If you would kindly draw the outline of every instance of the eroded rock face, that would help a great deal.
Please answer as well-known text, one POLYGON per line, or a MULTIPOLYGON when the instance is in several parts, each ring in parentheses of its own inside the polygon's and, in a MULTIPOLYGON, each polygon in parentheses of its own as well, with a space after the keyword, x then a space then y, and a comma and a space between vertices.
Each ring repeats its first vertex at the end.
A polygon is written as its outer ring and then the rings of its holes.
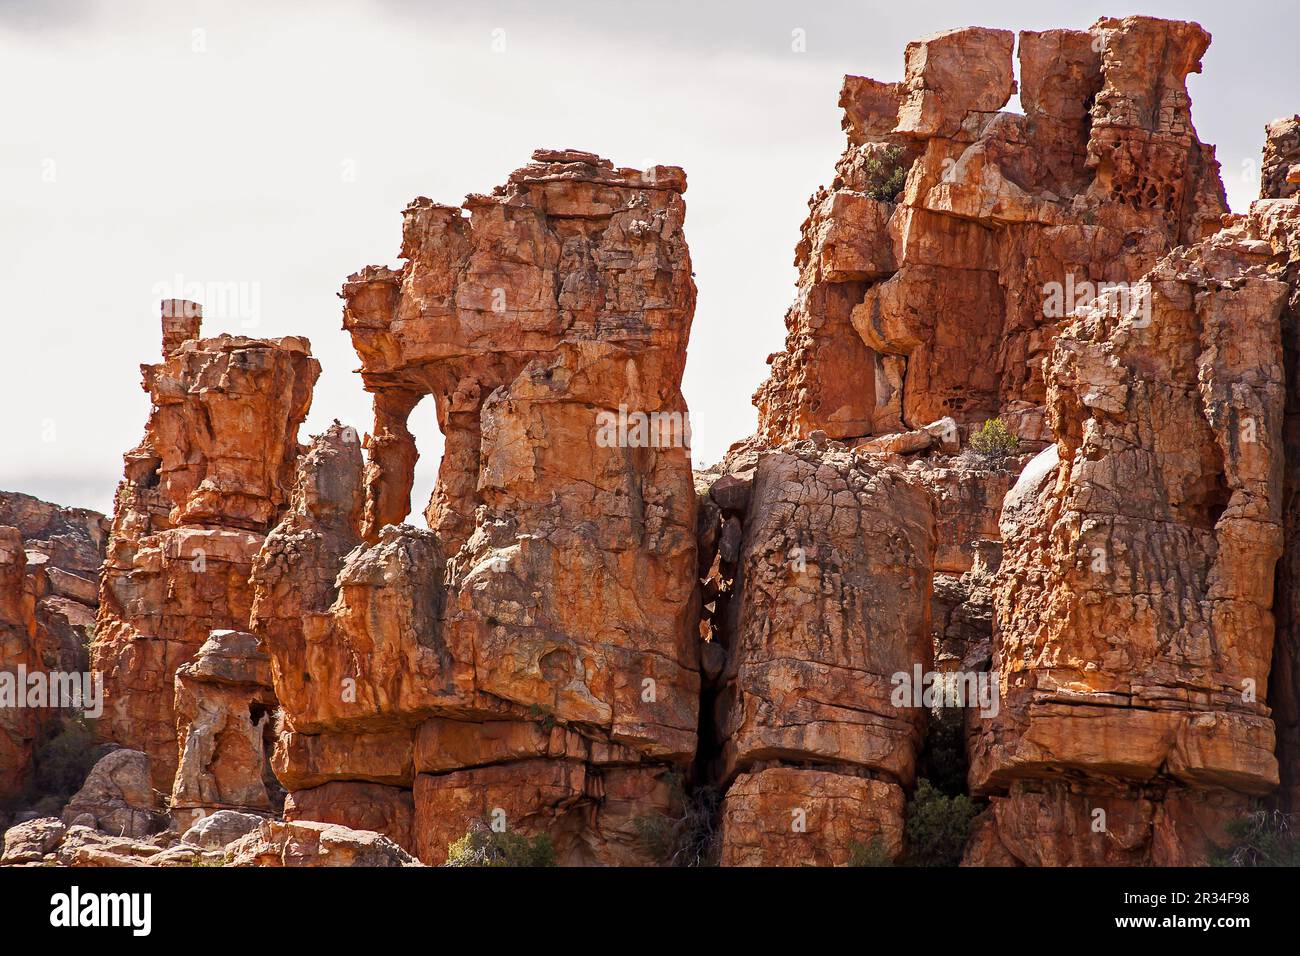
POLYGON ((288 822, 269 820, 263 822, 259 828, 225 848, 228 865, 239 867, 251 866, 268 867, 396 867, 419 866, 419 862, 382 834, 333 824, 304 821, 288 822))
MULTIPOLYGON (((1292 157, 1292 162, 1300 162, 1300 124, 1294 118, 1269 124, 1260 201, 1252 206, 1249 219, 1259 243, 1266 243, 1273 259, 1267 271, 1270 276, 1286 283, 1289 289, 1279 317, 1287 385, 1282 435, 1286 464, 1282 485, 1283 555, 1278 563, 1275 596, 1276 638, 1269 701, 1277 729, 1280 784, 1277 801, 1281 808, 1290 812, 1300 810, 1300 599, 1300 479, 1294 463, 1300 462, 1300 333, 1300 188, 1268 170, 1280 171, 1279 157, 1292 157)), ((1299 174, 1287 173, 1289 178, 1300 179, 1299 174)))
POLYGON ((882 780, 821 770, 779 766, 740 775, 730 786, 722 809, 721 866, 842 866, 848 864, 856 848, 881 853, 885 858, 896 859, 903 849, 904 792, 899 786, 882 780))
POLYGON ((92 656, 93 666, 105 676, 106 713, 100 729, 105 738, 149 754, 156 789, 170 792, 179 759, 172 684, 177 670, 191 659, 214 630, 247 630, 251 603, 250 568, 266 534, 287 506, 298 452, 297 430, 307 413, 319 367, 305 338, 293 337, 265 340, 226 335, 198 339, 200 315, 196 304, 170 300, 163 303, 164 362, 142 367, 144 385, 154 403, 141 444, 125 455, 126 473, 117 493, 92 656))
POLYGON ((1102 299, 1083 311, 1057 337, 1047 369, 1049 422, 1057 443, 1006 497, 1002 521, 1004 553, 996 584, 995 666, 1001 677, 1003 700, 1000 717, 981 726, 972 746, 971 785, 992 799, 999 844, 1024 863, 1202 863, 1226 820, 1245 811, 1249 796, 1268 794, 1279 782, 1268 681, 1274 638, 1274 569, 1282 550, 1283 421, 1287 387, 1279 318, 1291 290, 1275 276, 1283 237, 1294 237, 1296 204, 1262 203, 1202 243, 1164 258, 1144 280, 1144 299, 1127 312, 1102 299), (1110 822, 1100 831, 1084 824, 1097 807, 1110 822))
MULTIPOLYGON (((502 186, 457 208, 418 198, 404 213, 400 269, 370 266, 347 279, 344 314, 375 409, 369 435, 336 423, 302 450, 295 441, 318 369, 303 340, 199 339, 198 312, 183 302, 164 308, 164 361, 144 371, 155 408, 117 496, 94 658, 110 682, 106 735, 137 748, 102 760, 63 818, 22 825, 4 853, 15 865, 436 865, 470 828, 548 835, 562 864, 663 863, 645 834, 706 816, 723 865, 843 865, 861 857, 902 858, 908 791, 931 763, 925 706, 898 686, 931 671, 996 675, 999 707, 965 711, 971 792, 990 801, 965 851, 968 865, 1197 864, 1256 796, 1300 806, 1300 642, 1294 466, 1300 459, 1300 223, 1295 120, 1270 125, 1261 201, 1245 216, 1227 216, 1215 159, 1192 128, 1185 83, 1210 41, 1200 26, 1133 16, 1078 31, 955 30, 908 44, 902 82, 847 77, 842 95, 848 144, 831 185, 814 195, 795 259, 801 274, 786 345, 757 396, 761 429, 712 470, 691 474, 681 377, 694 303, 679 169, 622 170, 588 152, 540 150, 502 186), (447 444, 425 531, 405 524, 417 455, 408 416, 430 394, 447 444), (990 455, 969 446, 972 429, 998 415, 1021 443, 990 455), (166 788, 181 826, 199 820, 179 846, 153 835, 166 788), (1019 86, 1024 116, 999 112, 1019 86)), ((0 565, 0 661, 61 659, 68 642, 41 634, 41 600, 86 597, 76 559, 37 587, 34 536, 1 504, 0 565)), ((22 764, 33 730, 0 713, 0 770, 22 764)))
POLYGON ((846 863, 852 844, 880 840, 891 856, 900 852, 905 788, 912 785, 926 718, 922 709, 893 705, 894 674, 930 669, 930 590, 935 548, 935 518, 931 497, 902 470, 851 454, 846 448, 803 443, 758 455, 737 555, 728 623, 715 631, 726 652, 726 664, 717 698, 720 778, 730 784, 721 807, 723 864, 770 865, 846 863))
POLYGON ((178 668, 175 679, 175 706, 180 759, 171 792, 170 809, 180 831, 209 814, 224 810, 278 810, 278 786, 268 761, 275 736, 272 717, 278 705, 272 685, 270 658, 259 646, 257 635, 236 631, 214 631, 190 662, 178 668))
POLYGON ((160 794, 153 788, 149 757, 143 752, 119 748, 101 758, 90 771, 83 786, 69 801, 63 812, 63 821, 67 824, 89 826, 114 836, 129 838, 141 838, 162 829, 164 822, 160 794))
POLYGON ((299 817, 344 819, 353 805, 427 862, 440 862, 449 844, 499 808, 512 828, 550 831, 563 860, 609 863, 633 857, 631 816, 668 809, 666 774, 684 768, 694 754, 698 706, 696 516, 681 379, 695 294, 682 227, 685 178, 679 169, 622 170, 589 153, 540 151, 491 196, 470 196, 463 209, 418 200, 405 211, 401 271, 370 267, 348 279, 344 322, 362 359, 362 379, 375 396, 376 419, 363 473, 354 434, 339 427, 320 437, 304 460, 292 506, 256 561, 254 628, 267 642, 287 723, 274 762, 299 817), (405 423, 416 401, 432 393, 446 444, 437 488, 426 512, 430 532, 404 526, 416 452, 405 423))
POLYGON ((1300 193, 1300 115, 1277 120, 1267 126, 1261 173, 1261 198, 1274 198, 1279 199, 1292 198, 1300 193))
MULTIPOLYGON (((38 673, 44 686, 54 686, 45 675, 85 675, 89 668, 87 646, 97 604, 97 578, 104 553, 109 522, 100 514, 86 509, 64 508, 21 493, 0 492, 0 669, 12 683, 8 691, 0 690, 0 695, 28 692, 27 678, 38 673)), ((60 719, 78 714, 47 698, 39 707, 15 707, 15 699, 0 702, 0 798, 14 798, 23 793, 31 781, 34 754, 40 739, 59 732, 60 719)), ((89 699, 81 713, 93 709, 89 699)))
POLYGON ((18 687, 18 676, 28 669, 36 670, 34 605, 24 586, 26 559, 22 536, 16 528, 0 526, 0 651, 7 673, 8 695, 15 698, 0 710, 0 793, 12 797, 22 791, 30 776, 34 741, 38 730, 39 710, 15 707, 17 693, 26 693, 26 680, 18 687))
POLYGON ((896 85, 848 76, 841 96, 849 142, 832 183, 813 196, 794 264, 800 269, 799 298, 788 314, 786 351, 771 357, 772 375, 756 394, 762 438, 775 444, 823 431, 832 438, 902 433, 950 415, 963 427, 1000 414, 1023 439, 1044 440, 1045 383, 1039 369, 1061 324, 1087 283, 1136 281, 1176 244, 1195 242, 1216 227, 1226 205, 1212 148, 1199 143, 1191 123, 1184 78, 1197 70, 1210 37, 1196 24, 1133 17, 1100 20, 1088 31, 1021 32, 1018 44, 1022 115, 999 112, 1014 90, 1011 32, 978 28, 954 30, 908 44, 904 80, 896 85), (1044 300, 1050 284, 1057 284, 1069 304, 1058 310, 1044 300))

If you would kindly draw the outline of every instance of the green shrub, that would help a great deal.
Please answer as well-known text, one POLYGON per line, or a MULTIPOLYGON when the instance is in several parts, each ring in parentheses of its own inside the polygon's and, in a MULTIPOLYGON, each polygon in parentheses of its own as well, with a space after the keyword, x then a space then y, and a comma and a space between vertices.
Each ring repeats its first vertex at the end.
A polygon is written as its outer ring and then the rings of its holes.
POLYGON ((1295 815, 1260 809, 1244 817, 1231 820, 1224 825, 1231 842, 1227 846, 1217 846, 1209 858, 1210 865, 1228 867, 1267 867, 1300 866, 1300 842, 1295 815))
POLYGON ((864 163, 864 168, 868 181, 866 194, 877 201, 894 202, 898 194, 904 187, 907 174, 907 166, 902 148, 897 146, 889 146, 881 153, 870 156, 864 163))
POLYGON ((926 741, 921 757, 921 772, 936 789, 946 795, 955 796, 965 792, 968 767, 965 736, 965 709, 953 707, 936 707, 931 710, 926 741))
POLYGON ((956 866, 960 861, 963 849, 969 836, 972 822, 980 811, 979 806, 966 795, 946 796, 932 786, 929 780, 923 778, 918 781, 916 790, 908 804, 905 830, 907 838, 908 848, 905 862, 910 866, 956 866))
POLYGON ((662 813, 637 816, 632 822, 638 841, 652 859, 664 866, 699 867, 717 865, 720 850, 717 828, 718 810, 722 792, 714 786, 700 787, 689 793, 685 791, 680 775, 675 774, 670 783, 682 808, 677 817, 662 813))
POLYGON ((886 849, 880 837, 875 837, 868 843, 854 842, 850 844, 850 857, 848 865, 852 867, 894 867, 894 861, 886 849))
POLYGON ((987 461, 997 461, 1016 454, 1019 448, 1019 438, 1011 432, 1000 418, 994 418, 984 422, 980 431, 971 436, 967 447, 971 453, 987 461))
POLYGON ((44 797, 68 798, 80 789, 98 757, 103 755, 101 749, 96 746, 94 735, 79 718, 66 717, 52 734, 39 743, 33 755, 34 787, 38 794, 44 797))
POLYGON ((555 851, 548 835, 542 834, 532 837, 513 832, 495 832, 482 823, 475 823, 463 837, 448 846, 448 857, 444 865, 451 867, 550 867, 556 865, 555 851))
POLYGON ((554 713, 550 709, 535 703, 530 706, 530 719, 540 725, 545 732, 549 732, 557 725, 557 720, 554 713))

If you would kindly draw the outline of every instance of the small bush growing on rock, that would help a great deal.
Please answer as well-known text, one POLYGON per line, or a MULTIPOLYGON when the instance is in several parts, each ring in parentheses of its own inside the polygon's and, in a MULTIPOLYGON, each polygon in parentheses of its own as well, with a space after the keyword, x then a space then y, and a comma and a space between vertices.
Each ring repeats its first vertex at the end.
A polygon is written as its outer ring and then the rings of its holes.
POLYGON ((680 776, 675 776, 671 783, 682 806, 681 815, 673 816, 661 813, 637 816, 632 822, 640 844, 655 861, 666 866, 700 867, 717 865, 720 850, 716 825, 721 793, 717 787, 701 787, 687 794, 680 776))
POLYGON ((908 804, 905 830, 908 843, 906 863, 911 866, 956 866, 960 861, 962 852, 969 835, 972 822, 980 810, 979 806, 966 795, 947 796, 933 787, 927 779, 922 778, 918 782, 916 790, 908 804))
POLYGON ((972 455, 989 462, 998 461, 1016 454, 1019 448, 1019 439, 1005 424, 1000 418, 994 418, 984 422, 980 430, 971 436, 967 446, 972 455))
POLYGON ((894 867, 894 862, 879 837, 875 837, 868 843, 854 842, 850 844, 850 852, 849 867, 894 867))
POLYGON ((1300 834, 1297 830, 1297 815, 1260 809, 1246 816, 1229 821, 1224 826, 1231 843, 1217 847, 1210 857, 1210 865, 1229 867, 1263 867, 1300 866, 1300 834))
POLYGON ((869 157, 863 164, 869 183, 865 194, 878 201, 893 202, 904 187, 907 174, 907 168, 902 147, 890 146, 880 154, 869 157))
POLYGON ((63 798, 59 806, 80 789, 97 759, 103 756, 102 750, 95 745, 94 735, 78 718, 65 718, 56 732, 39 744, 33 756, 35 790, 44 797, 63 798))
POLYGON ((556 865, 556 855, 549 836, 543 833, 533 837, 513 832, 495 832, 482 823, 475 823, 463 837, 449 845, 445 866, 454 867, 548 867, 556 865))

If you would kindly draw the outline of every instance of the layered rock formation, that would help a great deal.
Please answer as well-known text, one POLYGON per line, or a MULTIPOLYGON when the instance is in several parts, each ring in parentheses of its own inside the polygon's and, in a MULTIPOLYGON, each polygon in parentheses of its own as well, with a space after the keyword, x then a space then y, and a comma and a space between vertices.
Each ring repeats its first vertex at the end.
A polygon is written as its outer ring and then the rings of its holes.
POLYGON ((14 698, 0 711, 0 768, 4 797, 13 797, 22 792, 29 779, 40 711, 16 707, 18 693, 26 694, 26 671, 38 669, 34 646, 35 628, 33 605, 24 588, 25 556, 21 534, 14 527, 2 527, 0 531, 0 648, 6 668, 9 686, 8 695, 14 698), (19 674, 24 675, 21 688, 17 686, 19 674))
MULTIPOLYGON (((1013 90, 1010 34, 971 28, 910 44, 903 84, 848 78, 842 98, 850 141, 832 186, 814 197, 797 258, 802 280, 785 353, 773 358, 773 376, 757 395, 761 439, 773 443, 821 433, 879 455, 931 454, 923 426, 949 414, 962 430, 998 414, 1033 448, 1052 442, 1007 498, 1000 529, 989 527, 1011 472, 971 474, 975 507, 961 508, 933 462, 918 462, 942 512, 969 511, 946 522, 947 562, 935 579, 935 651, 947 668, 983 668, 991 641, 1004 699, 999 717, 973 722, 971 787, 994 799, 967 859, 1041 864, 1202 862, 1229 819, 1278 782, 1267 688, 1273 640, 1273 567, 1282 550, 1282 406, 1286 390, 1278 318, 1289 289, 1278 280, 1282 212, 1261 210, 1214 235, 1226 210, 1212 149, 1199 143, 1190 121, 1184 78, 1197 68, 1210 38, 1195 24, 1131 18, 1099 21, 1089 32, 1022 33, 1018 39, 1023 116, 996 113, 1013 90), (1189 253, 1163 254, 1205 239, 1189 253)), ((1294 147, 1290 123, 1271 126, 1263 181, 1281 193, 1294 147)))
POLYGON ((850 455, 847 450, 804 443, 758 455, 736 552, 721 557, 736 568, 729 601, 730 619, 715 633, 727 657, 717 698, 721 780, 729 785, 722 806, 721 860, 724 865, 846 863, 854 843, 879 842, 894 857, 902 848, 904 788, 912 786, 925 712, 891 706, 891 675, 930 663, 929 596, 935 549, 935 520, 930 497, 902 471, 850 455))
POLYGON ((1044 439, 1045 382, 1039 370, 1066 313, 1090 297, 1088 283, 1135 281, 1174 245, 1196 241, 1216 227, 1226 206, 1212 147, 1200 143, 1191 124, 1185 76, 1198 70, 1210 36, 1196 24, 1133 17, 1101 20, 1088 31, 1022 32, 1018 38, 1022 115, 999 112, 1014 91, 1011 32, 976 28, 951 31, 908 44, 902 83, 847 77, 841 97, 848 143, 832 184, 814 195, 797 252, 800 296, 787 316, 786 351, 771 357, 772 375, 755 396, 763 439, 776 444, 819 431, 840 439, 917 429, 947 414, 963 426, 1000 414, 1024 439, 1044 439), (1045 309, 1043 288, 1056 282, 1069 302, 1063 309, 1045 309))
POLYGON ((1300 115, 1277 120, 1267 126, 1261 173, 1261 199, 1281 199, 1292 198, 1300 193, 1300 115))
MULTIPOLYGON (((144 370, 155 408, 117 496, 94 653, 110 684, 104 735, 126 745, 59 820, 25 823, 5 852, 12 863, 131 860, 133 865, 439 865, 466 831, 549 836, 561 864, 638 864, 716 858, 724 865, 827 865, 907 857, 908 793, 934 766, 938 730, 967 738, 949 775, 986 803, 964 855, 974 865, 1200 864, 1257 797, 1300 807, 1300 543, 1295 504, 1300 443, 1300 213, 1296 121, 1270 125, 1261 200, 1244 216, 1226 214, 1213 149, 1197 140, 1185 86, 1210 41, 1198 25, 1131 16, 1077 31, 955 30, 908 44, 901 83, 847 77, 842 95, 848 144, 831 185, 814 196, 795 259, 801 274, 785 347, 758 395, 760 430, 709 471, 691 474, 681 379, 694 302, 679 168, 619 169, 589 152, 540 150, 502 186, 454 208, 418 198, 404 213, 400 269, 367 266, 343 285, 344 315, 375 410, 368 435, 336 422, 304 449, 295 441, 318 369, 303 340, 200 339, 196 311, 181 302, 164 306, 164 362, 144 370), (405 525, 418 452, 407 421, 430 394, 447 445, 423 529, 405 525), (933 672, 992 681, 998 697, 938 729, 915 682, 933 672), (181 842, 154 839, 153 790, 168 791, 181 842), (1011 429, 971 439, 995 415, 1011 429), (1025 114, 1000 112, 1018 88, 1025 114)), ((25 581, 24 537, 0 532, 0 633, 6 662, 36 655, 38 591, 25 581)))
POLYGON ((344 322, 362 359, 362 378, 376 400, 364 474, 354 433, 339 426, 319 438, 301 468, 292 508, 258 557, 253 625, 267 642, 287 723, 275 761, 294 815, 328 822, 361 814, 432 864, 476 821, 521 832, 548 831, 565 861, 634 862, 636 817, 671 812, 671 778, 695 753, 698 696, 695 506, 680 380, 695 296, 683 231, 685 174, 675 168, 621 169, 587 152, 540 151, 490 196, 470 196, 462 209, 418 199, 405 211, 401 271, 371 266, 347 280, 344 322), (424 532, 405 525, 416 453, 405 420, 420 398, 432 393, 447 444, 424 532))
POLYGON ((105 738, 149 755, 155 788, 170 793, 178 764, 178 742, 172 685, 178 669, 190 661, 214 630, 247 630, 252 600, 250 569, 265 536, 286 507, 299 451, 297 431, 308 411, 319 366, 304 338, 255 339, 226 335, 200 339, 201 309, 194 303, 168 299, 163 304, 163 363, 142 366, 143 384, 154 402, 141 444, 125 455, 125 476, 117 491, 92 657, 94 667, 105 675, 106 713, 99 729, 105 738))
MULTIPOLYGON (((1283 531, 1283 553, 1277 567, 1275 602, 1276 629, 1270 703, 1277 728, 1280 787, 1276 803, 1287 812, 1300 812, 1300 604, 1300 476, 1294 464, 1300 460, 1300 224, 1300 187, 1290 180, 1300 180, 1294 165, 1300 162, 1300 122, 1293 118, 1269 124, 1260 200, 1253 205, 1244 227, 1252 233, 1252 249, 1262 254, 1266 242, 1270 256, 1262 272, 1286 284, 1288 291, 1279 318, 1286 382, 1282 437, 1285 460, 1281 504, 1283 531), (1291 166, 1286 177, 1271 173, 1289 160, 1291 166)), ((1247 260, 1256 272, 1261 271, 1260 259, 1247 260)))
POLYGON ((170 806, 173 817, 182 831, 210 814, 226 810, 270 811, 281 806, 284 797, 268 760, 276 740, 273 715, 278 705, 273 689, 269 656, 260 648, 257 635, 235 631, 214 631, 192 660, 178 668, 175 677, 174 707, 176 712, 179 762, 172 788, 170 806))
POLYGON ((1047 369, 1050 425, 1057 442, 1009 495, 1003 513, 1004 559, 997 583, 997 660, 1006 700, 1002 719, 983 729, 974 742, 971 784, 998 797, 968 858, 976 863, 1009 856, 1028 863, 1200 863, 1225 839, 1222 825, 1279 784, 1279 752, 1289 781, 1294 780, 1294 743, 1277 747, 1270 703, 1279 705, 1284 735, 1294 735, 1293 542, 1283 526, 1295 457, 1289 424, 1295 400, 1294 318, 1300 203, 1268 198, 1196 246, 1170 254, 1144 278, 1140 308, 1124 313, 1102 299, 1081 312, 1057 339, 1047 369))
MULTIPOLYGON (((49 698, 49 674, 77 675, 85 692, 84 676, 89 670, 87 651, 97 603, 97 580, 104 553, 108 524, 103 516, 87 509, 63 508, 20 493, 0 493, 0 668, 12 682, 0 698, 0 800, 22 795, 31 783, 34 753, 41 739, 57 732, 61 718, 76 716, 76 712, 49 698), (26 695, 33 674, 47 691, 39 706, 14 706, 20 702, 9 695, 26 695)), ((92 708, 93 702, 87 699, 81 713, 92 708)))

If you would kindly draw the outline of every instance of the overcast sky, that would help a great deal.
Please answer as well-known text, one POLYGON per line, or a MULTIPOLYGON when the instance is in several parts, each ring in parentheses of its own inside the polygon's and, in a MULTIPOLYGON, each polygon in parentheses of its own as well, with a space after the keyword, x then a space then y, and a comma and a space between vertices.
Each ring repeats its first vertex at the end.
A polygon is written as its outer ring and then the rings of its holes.
MULTIPOLYGON (((1016 29, 1085 28, 1101 15, 1149 14, 1197 20, 1214 35, 1202 75, 1190 78, 1194 120, 1202 140, 1217 144, 1231 205, 1242 210, 1256 193, 1264 123, 1300 109, 1295 7, 1290 3, 1145 2, 1136 10, 1083 0, 1014 3, 900 2, 590 2, 484 0, 466 4, 357 0, 352 3, 0 1, 0 83, 5 92, 0 138, 0 414, 6 438, 0 457, 0 488, 108 511, 121 470, 121 454, 139 441, 149 409, 137 365, 159 358, 158 291, 180 283, 236 283, 244 298, 205 322, 206 334, 307 335, 324 367, 305 432, 319 431, 335 417, 365 429, 371 420, 336 295, 346 275, 369 263, 397 264, 401 210, 417 194, 452 203, 500 183, 539 146, 591 149, 621 165, 680 164, 689 174, 686 229, 700 289, 685 378, 697 463, 710 463, 755 427, 750 395, 766 375, 765 355, 781 348, 795 273, 790 261, 810 192, 829 178, 843 144, 837 99, 843 73, 898 80, 907 40, 970 24, 1016 29), (803 30, 806 50, 792 50, 794 30, 803 30)), ((422 453, 415 496, 417 514, 427 499, 442 445, 429 398, 411 422, 422 453)))

